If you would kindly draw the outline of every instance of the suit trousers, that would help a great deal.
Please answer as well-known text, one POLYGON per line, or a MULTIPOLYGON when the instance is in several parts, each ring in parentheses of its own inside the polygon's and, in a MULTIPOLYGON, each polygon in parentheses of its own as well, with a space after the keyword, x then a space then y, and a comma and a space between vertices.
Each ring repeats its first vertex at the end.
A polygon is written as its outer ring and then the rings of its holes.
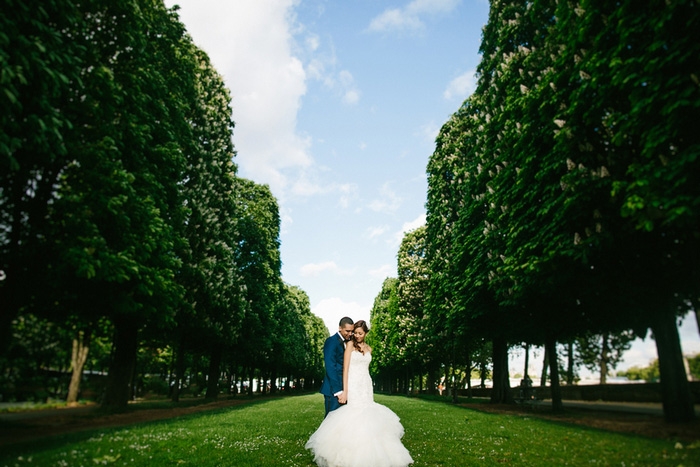
POLYGON ((324 395, 325 401, 325 416, 327 416, 329 412, 330 412, 339 408, 341 404, 339 402, 337 397, 335 396, 330 396, 324 395))

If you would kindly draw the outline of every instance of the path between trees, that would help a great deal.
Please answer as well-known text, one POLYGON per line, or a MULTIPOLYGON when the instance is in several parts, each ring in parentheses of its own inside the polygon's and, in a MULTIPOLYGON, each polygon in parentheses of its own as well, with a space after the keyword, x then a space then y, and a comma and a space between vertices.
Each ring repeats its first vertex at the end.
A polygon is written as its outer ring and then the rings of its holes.
MULTIPOLYGON (((96 405, 80 407, 4 413, 0 413, 0 446, 7 446, 28 441, 40 440, 59 435, 142 423, 179 417, 186 415, 252 403, 262 398, 232 398, 173 407, 169 402, 163 401, 162 407, 152 408, 159 404, 150 402, 141 409, 138 403, 130 405, 128 412, 114 414, 104 414, 96 405)), ((467 403, 459 405, 466 408, 490 413, 538 418, 616 432, 640 435, 648 437, 680 441, 684 443, 700 442, 700 419, 689 423, 665 423, 660 404, 611 403, 604 402, 564 401, 564 413, 554 415, 547 400, 533 405, 494 405, 486 403, 467 403)), ((268 401, 274 397, 262 396, 268 401)))

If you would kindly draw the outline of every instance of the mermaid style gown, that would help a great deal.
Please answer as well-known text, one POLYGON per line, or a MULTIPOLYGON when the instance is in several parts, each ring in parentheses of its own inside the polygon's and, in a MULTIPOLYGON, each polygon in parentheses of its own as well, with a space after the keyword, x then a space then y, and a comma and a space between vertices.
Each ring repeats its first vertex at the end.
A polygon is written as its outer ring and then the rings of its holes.
POLYGON ((368 371, 372 353, 363 354, 358 351, 352 351, 348 375, 348 403, 329 413, 317 430, 309 439, 305 447, 314 453, 314 460, 319 467, 405 467, 413 462, 408 451, 401 442, 404 430, 397 415, 387 407, 374 402, 372 381, 368 371))

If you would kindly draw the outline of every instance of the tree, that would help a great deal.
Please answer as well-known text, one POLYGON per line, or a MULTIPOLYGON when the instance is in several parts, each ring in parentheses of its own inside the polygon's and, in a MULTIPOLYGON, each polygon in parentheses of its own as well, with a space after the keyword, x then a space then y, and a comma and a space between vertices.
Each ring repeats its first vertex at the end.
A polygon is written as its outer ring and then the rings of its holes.
POLYGON ((700 107, 697 84, 693 79, 697 53, 698 8, 690 1, 671 2, 650 1, 640 10, 639 2, 624 2, 616 5, 590 0, 576 9, 560 4, 557 13, 558 22, 553 37, 561 45, 555 70, 564 65, 571 70, 564 75, 555 73, 554 84, 561 107, 557 120, 561 125, 556 150, 569 155, 569 174, 561 179, 570 203, 589 216, 587 223, 582 218, 576 237, 581 244, 580 255, 592 256, 599 271, 617 286, 617 292, 608 296, 625 297, 617 306, 617 317, 633 324, 638 335, 645 335, 647 326, 653 329, 659 355, 665 414, 668 420, 680 421, 694 418, 675 321, 682 307, 679 299, 697 294, 696 266, 699 256, 697 241, 697 209, 698 205, 697 162, 698 135, 688 124, 700 107))
POLYGON ((178 400, 180 382, 183 375, 184 352, 195 351, 209 356, 207 398, 217 398, 220 369, 223 354, 238 340, 245 306, 242 289, 242 282, 235 259, 237 240, 235 203, 233 195, 236 167, 232 160, 235 155, 232 143, 231 99, 221 77, 212 66, 206 54, 187 43, 196 60, 196 81, 189 95, 189 120, 192 126, 192 138, 185 141, 188 145, 185 152, 187 163, 181 194, 186 210, 185 219, 179 226, 184 241, 179 245, 178 253, 183 262, 177 278, 185 291, 184 303, 178 309, 177 324, 178 369, 172 399, 178 400))
POLYGON ((431 351, 430 329, 427 325, 427 317, 425 313, 425 297, 428 284, 428 274, 425 247, 426 227, 422 226, 405 234, 400 246, 397 257, 398 285, 398 329, 400 338, 396 345, 403 348, 404 360, 394 364, 405 366, 405 375, 412 377, 416 372, 419 376, 426 369, 425 358, 431 351))
POLYGON ((251 379, 255 368, 269 372, 274 363, 273 340, 277 333, 278 307, 283 295, 283 283, 281 277, 280 243, 279 238, 280 220, 277 202, 267 185, 259 185, 249 180, 237 178, 233 195, 237 222, 236 252, 235 261, 241 275, 246 303, 245 313, 241 326, 247 338, 236 343, 234 350, 246 368, 251 379))
POLYGON ((373 356, 371 364, 372 373, 378 376, 380 386, 384 391, 394 392, 396 388, 397 363, 399 359, 400 351, 397 344, 399 337, 398 327, 396 319, 398 312, 398 278, 386 278, 382 285, 382 289, 375 299, 370 315, 372 327, 366 338, 367 342, 373 349, 373 356))
POLYGON ((581 361, 589 370, 594 371, 598 370, 600 375, 600 384, 606 384, 608 375, 622 360, 624 352, 631 348, 631 343, 635 337, 630 331, 616 334, 589 334, 576 340, 579 356, 581 361))
POLYGON ((76 31, 81 21, 80 11, 73 2, 60 0, 43 2, 40 8, 32 2, 7 0, 4 4, 0 22, 0 72, 3 77, 0 87, 0 106, 4 110, 0 116, 0 272, 4 278, 0 282, 0 301, 3 305, 3 311, 0 315, 0 352, 4 352, 11 341, 10 336, 11 323, 20 311, 30 303, 36 291, 36 277, 33 273, 45 263, 45 251, 40 241, 46 236, 47 211, 56 197, 56 182, 71 157, 66 142, 66 133, 73 125, 69 114, 64 111, 75 90, 75 86, 80 80, 83 53, 82 45, 63 31, 76 31))
POLYGON ((641 368, 634 366, 625 371, 617 372, 617 376, 624 377, 631 381, 637 381, 642 380, 648 382, 658 382, 660 378, 659 363, 658 359, 654 359, 648 367, 641 368))

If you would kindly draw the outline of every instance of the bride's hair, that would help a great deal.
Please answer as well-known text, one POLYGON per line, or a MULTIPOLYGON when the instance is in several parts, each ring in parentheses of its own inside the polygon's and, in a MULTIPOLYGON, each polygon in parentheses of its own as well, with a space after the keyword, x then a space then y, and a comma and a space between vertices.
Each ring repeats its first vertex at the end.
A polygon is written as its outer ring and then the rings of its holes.
POLYGON ((355 338, 354 331, 354 330, 358 328, 362 328, 365 333, 365 335, 369 332, 369 328, 364 320, 359 320, 354 324, 353 331, 353 335, 352 339, 355 350, 356 350, 364 354, 355 338))

